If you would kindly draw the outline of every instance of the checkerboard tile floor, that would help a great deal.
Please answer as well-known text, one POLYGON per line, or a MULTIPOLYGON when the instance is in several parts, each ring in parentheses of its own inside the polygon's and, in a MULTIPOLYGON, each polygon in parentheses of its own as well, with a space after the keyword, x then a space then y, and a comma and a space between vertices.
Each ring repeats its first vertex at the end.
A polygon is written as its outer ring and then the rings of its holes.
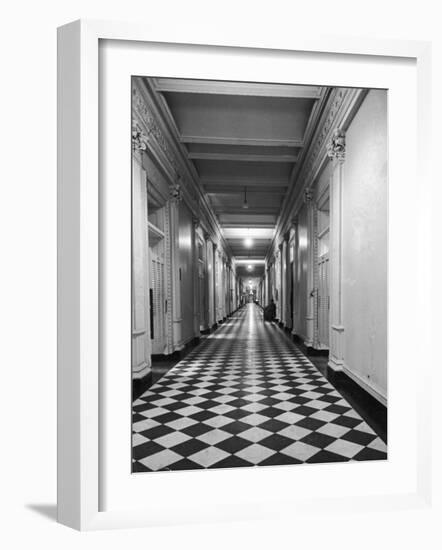
POLYGON ((249 304, 212 334, 133 403, 133 472, 235 467, 373 460, 387 459, 387 449, 385 444, 299 350, 283 332, 273 325, 262 321, 261 311, 253 304, 249 304))

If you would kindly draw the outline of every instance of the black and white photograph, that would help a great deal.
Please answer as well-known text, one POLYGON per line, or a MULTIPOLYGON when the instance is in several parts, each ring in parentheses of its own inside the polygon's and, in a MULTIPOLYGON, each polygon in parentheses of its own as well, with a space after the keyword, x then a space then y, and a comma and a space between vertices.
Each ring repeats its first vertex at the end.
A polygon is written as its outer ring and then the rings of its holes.
POLYGON ((131 136, 132 158, 132 302, 131 365, 126 365, 132 379, 132 473, 148 473, 166 471, 299 465, 387 460, 388 367, 387 363, 388 267, 388 90, 317 85, 186 79, 138 75, 131 79, 132 105, 131 136))

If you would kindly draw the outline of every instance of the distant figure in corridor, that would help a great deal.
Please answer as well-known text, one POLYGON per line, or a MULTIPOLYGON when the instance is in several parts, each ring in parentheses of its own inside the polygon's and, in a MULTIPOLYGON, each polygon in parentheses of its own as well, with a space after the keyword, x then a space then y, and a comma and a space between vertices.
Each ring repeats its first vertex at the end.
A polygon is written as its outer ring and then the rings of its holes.
POLYGON ((272 298, 270 304, 265 307, 264 310, 264 320, 272 322, 275 318, 276 312, 276 306, 272 298))

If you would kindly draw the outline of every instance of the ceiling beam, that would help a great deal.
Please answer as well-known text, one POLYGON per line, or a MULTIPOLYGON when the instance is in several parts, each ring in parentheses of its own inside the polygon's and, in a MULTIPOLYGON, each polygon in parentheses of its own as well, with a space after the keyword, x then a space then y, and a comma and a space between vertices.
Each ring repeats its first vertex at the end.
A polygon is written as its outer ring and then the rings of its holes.
POLYGON ((211 144, 220 145, 231 145, 236 146, 241 145, 266 147, 270 146, 300 148, 303 146, 303 139, 281 139, 259 138, 226 137, 214 136, 210 136, 180 135, 180 141, 184 143, 211 144))
POLYGON ((312 86, 289 85, 283 84, 251 83, 243 82, 221 81, 182 79, 152 78, 155 88, 159 92, 192 93, 199 94, 230 95, 281 98, 310 99, 320 99, 320 87, 312 86))
POLYGON ((242 206, 234 207, 221 207, 217 208, 212 206, 216 214, 242 214, 246 215, 251 214, 278 214, 281 209, 279 206, 272 206, 250 207, 247 209, 243 209, 242 206))
POLYGON ((254 228, 267 228, 274 229, 275 227, 275 223, 267 222, 255 222, 251 223, 246 221, 244 222, 221 222, 222 229, 223 228, 233 228, 240 229, 253 227, 254 228))
POLYGON ((237 266, 243 265, 247 262, 251 262, 251 265, 264 265, 265 259, 265 257, 261 255, 247 255, 243 254, 245 255, 235 255, 235 262, 242 262, 240 263, 236 263, 237 266), (258 261, 262 262, 262 264, 260 264, 252 263, 258 261))
POLYGON ((242 161, 249 162, 294 163, 297 161, 297 155, 276 155, 240 154, 218 153, 192 152, 188 154, 189 159, 204 160, 210 160, 242 161))
POLYGON ((281 187, 288 188, 288 178, 277 178, 273 179, 265 178, 260 179, 249 177, 238 178, 234 176, 230 177, 224 177, 220 178, 214 177, 203 177, 200 178, 200 183, 207 189, 208 186, 227 186, 241 188, 247 187, 248 189, 254 187, 268 189, 270 193, 274 187, 281 187))
MULTIPOLYGON (((205 185, 204 189, 207 194, 244 194, 244 187, 236 185, 205 185)), ((255 194, 259 193, 264 194, 283 195, 287 192, 288 186, 247 186, 247 192, 255 194)))
MULTIPOLYGON (((226 238, 232 246, 243 246, 244 239, 248 236, 246 235, 243 237, 234 237, 236 238, 226 237, 226 238)), ((250 237, 252 240, 254 245, 262 246, 266 246, 268 243, 272 241, 272 238, 262 238, 250 237)))
POLYGON ((233 253, 237 252, 245 254, 249 251, 256 253, 259 251, 261 252, 265 252, 268 248, 269 247, 269 243, 264 244, 266 245, 259 245, 259 246, 254 244, 250 247, 248 248, 242 245, 240 246, 231 245, 233 253))

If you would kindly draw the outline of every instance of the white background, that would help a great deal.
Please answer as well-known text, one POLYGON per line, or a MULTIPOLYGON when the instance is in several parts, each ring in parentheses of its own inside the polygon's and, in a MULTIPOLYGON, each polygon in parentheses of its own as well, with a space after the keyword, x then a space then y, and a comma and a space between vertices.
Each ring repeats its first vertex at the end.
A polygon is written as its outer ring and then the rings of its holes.
MULTIPOLYGON (((442 55, 441 17, 436 10, 437 2, 349 1, 281 2, 235 1, 211 2, 107 1, 96 0, 52 3, 42 0, 37 3, 17 1, 2 10, 1 54, 2 83, 0 87, 1 171, 0 231, 2 256, 0 309, 2 322, 0 347, 2 443, 1 462, 2 525, 0 541, 5 548, 37 547, 54 548, 92 548, 106 544, 107 548, 136 545, 167 550, 171 548, 270 548, 302 546, 306 548, 437 548, 442 539, 436 520, 441 511, 408 511, 366 516, 359 514, 341 516, 338 510, 312 517, 293 518, 291 522, 242 523, 79 534, 55 523, 55 483, 56 338, 56 27, 79 17, 142 21, 168 31, 185 28, 203 38, 257 36, 276 37, 310 27, 312 33, 374 36, 408 39, 431 39, 435 40, 434 67, 438 68, 434 84, 434 97, 442 97, 441 87, 442 55)), ((432 362, 440 379, 441 362, 438 347, 440 337, 434 340, 434 351, 422 359, 432 362)), ((440 232, 441 187, 433 198, 435 232, 440 232)), ((441 126, 440 106, 434 102, 435 155, 441 126)), ((436 398, 437 417, 432 429, 440 437, 440 406, 436 398)), ((408 338, 418 338, 410 318, 410 335, 404 335, 404 346, 408 338)), ((439 294, 434 292, 435 306, 442 307, 439 294)), ((411 251, 406 261, 413 261, 415 254, 411 251)), ((436 464, 442 464, 439 447, 436 464)), ((433 245, 440 248, 440 236, 433 245)), ((436 470, 435 479, 440 483, 440 475, 436 470)), ((404 132, 408 128, 404 112, 404 132)), ((437 383, 432 384, 436 397, 437 383)))

